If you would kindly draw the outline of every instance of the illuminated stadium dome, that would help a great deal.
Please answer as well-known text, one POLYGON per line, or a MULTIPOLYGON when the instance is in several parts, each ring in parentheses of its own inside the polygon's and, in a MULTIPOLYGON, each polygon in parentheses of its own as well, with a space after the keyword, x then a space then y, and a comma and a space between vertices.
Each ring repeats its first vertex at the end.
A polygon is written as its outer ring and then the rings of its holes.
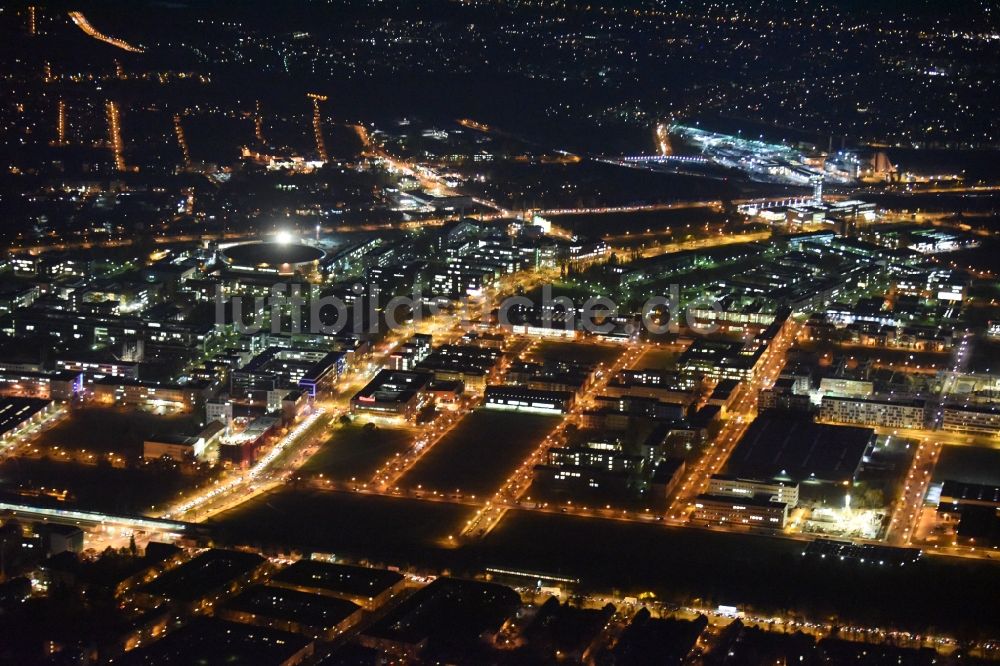
POLYGON ((325 256, 324 251, 315 247, 295 242, 249 242, 230 246, 220 251, 221 259, 233 269, 249 270, 290 274, 298 270, 310 271, 314 264, 325 256))

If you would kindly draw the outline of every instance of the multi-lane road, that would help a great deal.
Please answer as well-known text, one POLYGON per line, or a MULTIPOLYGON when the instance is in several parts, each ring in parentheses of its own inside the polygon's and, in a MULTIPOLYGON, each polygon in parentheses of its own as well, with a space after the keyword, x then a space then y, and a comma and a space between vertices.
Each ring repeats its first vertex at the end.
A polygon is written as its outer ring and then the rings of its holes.
POLYGON ((539 444, 521 463, 515 471, 465 525, 461 535, 465 538, 480 537, 490 532, 500 521, 508 509, 519 506, 521 498, 532 484, 534 467, 543 462, 548 449, 560 441, 563 432, 568 425, 577 424, 583 411, 593 405, 594 397, 600 394, 615 375, 620 371, 635 362, 646 350, 646 344, 634 344, 625 349, 609 367, 601 370, 600 374, 577 400, 569 413, 565 415, 556 428, 542 439, 539 444))
POLYGON ((942 444, 928 436, 924 436, 919 442, 904 480, 900 496, 895 502, 886 534, 886 542, 891 545, 906 546, 910 544, 919 521, 935 465, 942 449, 942 444))
POLYGON ((771 340, 752 378, 741 385, 739 396, 730 410, 728 419, 719 432, 700 457, 686 472, 667 513, 669 522, 687 522, 693 498, 707 489, 710 477, 720 471, 755 415, 760 390, 770 387, 778 377, 785 362, 785 355, 801 326, 790 318, 780 332, 771 340))

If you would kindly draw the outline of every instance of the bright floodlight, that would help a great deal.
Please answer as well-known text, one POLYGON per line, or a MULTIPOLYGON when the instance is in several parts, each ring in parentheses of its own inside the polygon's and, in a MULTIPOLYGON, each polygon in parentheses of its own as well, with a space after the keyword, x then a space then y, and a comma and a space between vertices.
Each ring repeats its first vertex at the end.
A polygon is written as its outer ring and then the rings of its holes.
POLYGON ((276 243, 285 244, 289 244, 294 242, 294 237, 290 232, 286 231, 279 231, 275 236, 276 243))

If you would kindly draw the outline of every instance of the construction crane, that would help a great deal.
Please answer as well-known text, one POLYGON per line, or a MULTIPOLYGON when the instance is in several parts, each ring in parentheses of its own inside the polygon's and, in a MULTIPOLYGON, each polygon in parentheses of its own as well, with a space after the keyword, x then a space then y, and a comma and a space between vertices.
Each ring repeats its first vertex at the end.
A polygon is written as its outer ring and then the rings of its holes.
POLYGON ((66 105, 64 100, 60 99, 58 102, 57 117, 57 138, 55 146, 65 146, 67 142, 66 141, 66 105))
POLYGON ((190 168, 191 164, 191 160, 188 146, 181 121, 181 117, 178 113, 173 116, 174 128, 178 144, 182 152, 183 159, 185 168, 190 168))
POLYGON ((263 132, 263 121, 260 100, 256 101, 254 121, 255 136, 257 141, 260 145, 264 145, 266 143, 263 132))
POLYGON ((315 93, 308 93, 307 96, 312 100, 313 106, 313 126, 317 153, 322 161, 326 162, 328 158, 322 131, 322 125, 320 107, 321 102, 327 101, 327 96, 315 93))
POLYGON ((124 172, 126 169, 123 153, 123 146, 121 137, 120 114, 118 106, 116 102, 109 100, 106 103, 106 111, 108 126, 110 146, 113 154, 115 167, 118 172, 124 172))

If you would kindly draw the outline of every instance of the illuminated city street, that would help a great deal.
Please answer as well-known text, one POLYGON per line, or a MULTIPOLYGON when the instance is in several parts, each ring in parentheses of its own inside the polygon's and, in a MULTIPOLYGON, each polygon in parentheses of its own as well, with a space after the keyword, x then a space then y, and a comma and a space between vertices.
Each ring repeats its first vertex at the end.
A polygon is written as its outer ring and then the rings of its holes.
POLYGON ((0 307, 0 664, 274 664, 986 664, 1000 660, 1000 268, 999 14, 989 2, 871 3, 628 0, 557 3, 483 0, 89 4, 75 8, 33 0, 0 9, 3 31, 0 307))

